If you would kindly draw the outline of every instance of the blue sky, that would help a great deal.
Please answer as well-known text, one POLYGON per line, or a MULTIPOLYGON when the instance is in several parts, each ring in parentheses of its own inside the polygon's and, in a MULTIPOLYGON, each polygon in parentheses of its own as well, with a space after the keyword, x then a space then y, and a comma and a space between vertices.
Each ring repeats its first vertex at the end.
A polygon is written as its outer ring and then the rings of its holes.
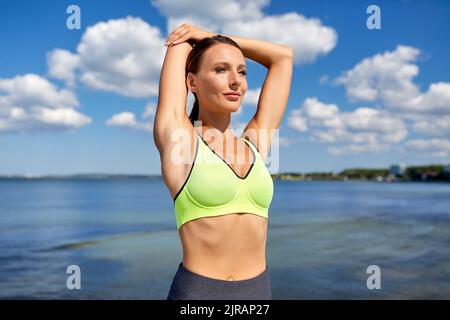
MULTIPOLYGON (((450 43, 450 1, 230 1, 146 1, 4 1, 0 2, 0 38, 2 45, 0 52, 0 174, 62 174, 99 172, 103 173, 160 174, 160 159, 151 134, 154 110, 157 100, 157 81, 165 49, 162 41, 174 27, 185 21, 214 32, 264 40, 288 45, 294 48, 295 62, 291 93, 280 131, 278 171, 336 171, 352 167, 386 167, 395 163, 411 164, 450 163, 450 43), (66 28, 67 6, 77 4, 81 11, 81 30, 66 28), (381 10, 381 29, 368 30, 366 8, 376 3, 381 10)), ((239 113, 232 116, 232 125, 239 129, 249 121, 256 109, 258 89, 262 85, 266 70, 258 64, 248 61, 248 81, 251 94, 239 113)))

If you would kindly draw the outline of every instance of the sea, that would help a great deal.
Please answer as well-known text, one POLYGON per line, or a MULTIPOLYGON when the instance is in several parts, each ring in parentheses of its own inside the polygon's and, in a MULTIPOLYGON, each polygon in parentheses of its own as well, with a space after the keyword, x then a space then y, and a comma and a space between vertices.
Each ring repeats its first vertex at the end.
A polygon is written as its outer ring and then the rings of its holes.
MULTIPOLYGON (((450 299, 450 183, 397 183, 344 181, 296 181, 274 180, 274 194, 269 213, 267 244, 267 267, 270 275, 273 299, 301 300, 308 299, 450 299)), ((181 243, 177 232, 171 196, 160 177, 143 179, 0 179, 0 299, 165 299, 174 275, 182 258, 181 243)))

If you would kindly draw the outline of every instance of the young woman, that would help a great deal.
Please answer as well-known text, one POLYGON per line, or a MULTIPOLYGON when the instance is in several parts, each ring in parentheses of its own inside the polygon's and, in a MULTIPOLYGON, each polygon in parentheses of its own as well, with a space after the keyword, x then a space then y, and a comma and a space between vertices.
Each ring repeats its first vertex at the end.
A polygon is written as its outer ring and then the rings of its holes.
POLYGON ((158 104, 154 124, 154 140, 160 154, 162 177, 173 199, 178 232, 182 243, 183 257, 170 287, 167 299, 272 299, 270 279, 266 266, 266 243, 268 211, 273 195, 273 182, 265 164, 274 131, 279 128, 289 96, 292 73, 293 53, 291 48, 262 41, 230 36, 215 35, 190 24, 183 24, 173 31, 166 40, 167 50, 161 73, 158 104), (238 111, 247 89, 245 57, 263 64, 268 70, 260 95, 256 112, 245 128, 241 137, 236 137, 230 127, 231 113, 238 111), (189 117, 186 112, 186 101, 188 90, 194 94, 195 101, 189 117))

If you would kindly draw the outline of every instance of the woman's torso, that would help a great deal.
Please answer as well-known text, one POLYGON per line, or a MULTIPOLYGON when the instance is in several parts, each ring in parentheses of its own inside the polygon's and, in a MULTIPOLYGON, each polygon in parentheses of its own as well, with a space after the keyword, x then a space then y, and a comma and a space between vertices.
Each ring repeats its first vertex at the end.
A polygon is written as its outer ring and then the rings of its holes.
MULTIPOLYGON (((246 213, 236 212, 236 213, 193 220, 183 224, 179 230, 183 251, 183 265, 190 271, 212 278, 226 280, 241 280, 254 277, 262 273, 266 268, 266 258, 265 254, 267 229, 267 219, 257 215, 246 213)), ((197 143, 201 143, 197 138, 197 132, 201 136, 200 132, 193 128, 192 131, 186 130, 190 136, 189 152, 191 161, 183 164, 177 164, 169 159, 163 159, 162 168, 162 176, 173 199, 185 183, 191 169, 197 143)), ((237 145, 245 142, 237 138, 233 154, 224 149, 225 154, 220 155, 237 175, 244 177, 248 173, 255 156, 249 149, 237 145), (237 150, 245 150, 244 161, 237 163, 237 150)))

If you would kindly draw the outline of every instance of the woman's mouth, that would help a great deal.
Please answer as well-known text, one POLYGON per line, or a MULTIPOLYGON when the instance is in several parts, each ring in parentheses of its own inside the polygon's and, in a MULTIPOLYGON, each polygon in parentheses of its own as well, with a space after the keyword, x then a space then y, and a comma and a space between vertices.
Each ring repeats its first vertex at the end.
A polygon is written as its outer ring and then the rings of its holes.
POLYGON ((235 101, 239 100, 240 96, 240 94, 238 93, 227 93, 225 94, 224 94, 227 99, 231 101, 235 101))

